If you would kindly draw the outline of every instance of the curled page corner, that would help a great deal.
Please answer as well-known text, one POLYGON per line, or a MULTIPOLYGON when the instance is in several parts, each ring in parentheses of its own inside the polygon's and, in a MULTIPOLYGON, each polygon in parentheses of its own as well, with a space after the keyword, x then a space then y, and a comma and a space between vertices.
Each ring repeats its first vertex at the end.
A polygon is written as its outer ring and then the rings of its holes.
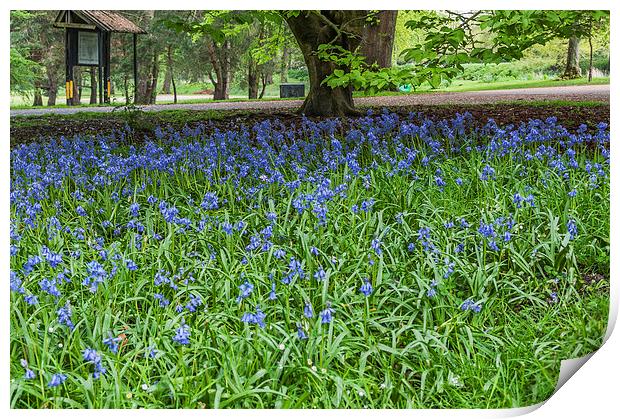
POLYGON ((561 361, 560 368, 559 378, 554 391, 554 395, 583 365, 596 353, 596 351, 582 357, 563 360, 561 361))

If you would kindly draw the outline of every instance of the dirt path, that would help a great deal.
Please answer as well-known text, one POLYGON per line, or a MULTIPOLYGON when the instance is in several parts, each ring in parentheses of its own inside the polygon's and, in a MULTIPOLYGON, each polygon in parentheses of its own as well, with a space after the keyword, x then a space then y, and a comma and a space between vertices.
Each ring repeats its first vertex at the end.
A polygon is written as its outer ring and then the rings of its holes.
MULTIPOLYGON (((610 85, 582 85, 580 86, 570 86, 481 91, 471 92, 449 92, 416 94, 389 96, 365 97, 355 99, 356 105, 362 105, 378 107, 385 106, 393 107, 398 106, 455 104, 456 105, 494 103, 509 101, 561 100, 572 101, 594 101, 609 102, 610 94, 610 85)), ((297 108, 302 105, 302 100, 274 100, 272 101, 217 102, 210 102, 199 104, 167 104, 142 106, 143 110, 150 111, 173 110, 177 109, 194 110, 272 110, 297 108)), ((74 108, 43 108, 11 110, 9 116, 59 114, 72 114, 80 112, 112 112, 115 107, 76 107, 74 108)))

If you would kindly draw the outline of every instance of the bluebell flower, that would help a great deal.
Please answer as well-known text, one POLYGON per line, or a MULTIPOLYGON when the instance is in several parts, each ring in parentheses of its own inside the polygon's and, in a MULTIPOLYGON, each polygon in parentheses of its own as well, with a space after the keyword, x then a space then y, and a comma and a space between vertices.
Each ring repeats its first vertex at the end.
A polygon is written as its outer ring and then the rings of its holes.
POLYGON ((38 303, 38 299, 36 295, 33 295, 32 294, 24 296, 24 301, 29 305, 37 305, 38 303))
POLYGON ((481 180, 484 180, 495 179, 496 175, 495 174, 495 169, 487 164, 483 168, 480 177, 481 180))
POLYGON ((89 286, 89 290, 94 294, 97 290, 99 285, 105 281, 108 277, 108 274, 103 267, 103 266, 96 261, 93 260, 87 264, 88 276, 83 280, 82 285, 89 286))
POLYGON ((53 374, 53 375, 50 381, 47 385, 49 386, 47 387, 55 387, 59 386, 66 381, 67 377, 66 375, 61 373, 56 373, 58 374, 53 374))
POLYGON ((76 213, 80 216, 85 217, 83 216, 87 216, 87 212, 80 206, 79 205, 76 209, 76 213))
POLYGON ((481 310, 481 304, 477 303, 476 303, 471 299, 466 299, 461 305, 461 310, 464 311, 470 310, 474 312, 475 313, 479 313, 481 310))
POLYGON ((226 235, 232 235, 233 231, 233 225, 227 222, 224 222, 220 224, 221 229, 223 230, 226 235))
POLYGON ((307 336, 303 329, 302 325, 299 322, 297 325, 297 335, 300 340, 308 339, 307 338, 307 336))
POLYGON ((206 210, 210 210, 217 209, 219 206, 218 198, 216 193, 214 192, 207 192, 204 196, 203 200, 200 207, 206 210))
POLYGON ((111 333, 113 332, 108 332, 108 337, 103 339, 103 343, 107 346, 110 351, 115 354, 118 353, 119 347, 119 343, 122 339, 120 337, 116 337, 111 333))
POLYGON ((315 246, 311 246, 310 251, 312 255, 317 256, 319 255, 319 251, 315 246))
POLYGON ((326 273, 324 269, 320 266, 317 269, 317 270, 314 275, 314 278, 318 281, 323 281, 325 278, 326 277, 326 273))
POLYGON ((157 354, 159 351, 153 346, 149 346, 146 350, 145 357, 148 358, 155 358, 157 354))
POLYGON ((133 217, 138 217, 139 213, 140 205, 137 203, 135 202, 130 205, 130 212, 133 217))
POLYGON ((69 301, 62 307, 57 310, 58 320, 59 324, 67 326, 70 330, 73 330, 75 326, 74 325, 71 319, 72 313, 72 312, 69 301))
POLYGON ((254 286, 246 280, 244 283, 239 286, 240 291, 240 295, 237 298, 237 303, 241 302, 244 299, 250 296, 254 289, 254 286))
POLYGON ((29 257, 27 261, 24 264, 22 269, 25 275, 27 275, 32 272, 32 271, 36 265, 40 263, 42 261, 41 257, 37 255, 32 255, 34 256, 29 257))
POLYGON ((192 294, 189 301, 186 305, 185 308, 191 313, 195 312, 203 303, 200 297, 193 294, 192 294))
POLYGON ((22 281, 18 275, 12 269, 10 272, 10 288, 12 292, 17 292, 20 294, 25 294, 25 290, 22 285, 22 281))
POLYGON ((368 278, 367 277, 364 281, 363 285, 360 287, 359 291, 367 297, 371 295, 373 291, 373 288, 368 278))
POLYGON ((61 262, 62 264, 62 257, 60 254, 52 252, 45 246, 43 246, 42 251, 42 253, 46 260, 52 268, 53 268, 57 267, 61 262))
POLYGON ((304 316, 307 318, 312 318, 314 315, 312 305, 308 302, 306 302, 304 306, 304 316))
POLYGON ((273 254, 275 255, 273 256, 279 259, 283 259, 286 255, 286 253, 283 249, 279 248, 275 250, 273 254))
POLYGON ((133 260, 129 259, 126 259, 125 261, 127 269, 131 271, 135 271, 139 268, 138 267, 133 260))
POLYGON ((34 379, 36 376, 35 372, 32 370, 28 368, 25 369, 24 379, 29 380, 34 379))
POLYGON ((174 337, 173 336, 173 341, 179 344, 184 345, 189 345, 190 341, 191 333, 189 325, 188 325, 183 322, 177 330, 176 328, 176 333, 174 337))
POLYGON ((578 233, 577 225, 576 224, 574 219, 569 219, 567 223, 567 229, 570 235, 570 240, 574 240, 578 233))
POLYGON ((380 240, 381 239, 375 238, 371 240, 371 247, 375 252, 379 257, 382 253, 382 252, 381 246, 382 244, 380 240))
POLYGON ((329 303, 327 303, 327 308, 320 312, 321 322, 321 323, 326 324, 331 323, 333 319, 333 314, 336 310, 332 309, 329 303))
POLYGON ((21 366, 25 369, 24 379, 28 380, 33 379, 37 376, 36 375, 33 370, 29 369, 28 367, 28 363, 25 359, 21 359, 20 362, 21 366))
POLYGON ((268 299, 271 300, 275 300, 277 299, 276 290, 276 286, 275 282, 272 282, 271 289, 268 299))

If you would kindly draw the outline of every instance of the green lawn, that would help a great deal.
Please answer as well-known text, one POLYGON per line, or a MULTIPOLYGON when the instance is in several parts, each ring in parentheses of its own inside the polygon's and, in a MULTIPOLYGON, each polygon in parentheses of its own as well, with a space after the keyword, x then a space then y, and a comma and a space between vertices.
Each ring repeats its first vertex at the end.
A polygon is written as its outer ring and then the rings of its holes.
MULTIPOLYGON (((444 87, 437 89, 433 89, 429 86, 422 86, 415 92, 410 93, 394 92, 382 92, 376 96, 381 96, 438 92, 456 92, 509 89, 563 86, 571 86, 591 84, 601 85, 610 83, 610 77, 594 78, 591 83, 588 83, 586 78, 571 80, 538 80, 516 81, 507 81, 487 83, 474 81, 456 80, 449 86, 444 87)), ((23 98, 18 96, 11 96, 11 109, 28 109, 33 107, 28 105, 29 100, 23 98)), ((279 86, 275 84, 267 87, 266 94, 262 100, 279 100, 279 86)), ((177 103, 205 103, 214 102, 210 95, 204 95, 204 98, 181 99, 177 103)), ((194 94, 199 91, 204 89, 204 86, 198 85, 192 85, 186 86, 181 89, 179 95, 184 94, 194 94)), ((232 90, 231 94, 231 98, 225 101, 250 101, 244 96, 244 92, 232 90)), ((112 106, 124 106, 124 97, 120 96, 115 96, 112 100, 112 106)), ((66 107, 65 103, 65 95, 58 96, 56 107, 66 107)), ((172 103, 172 100, 161 100, 156 103, 161 104, 172 103)), ((102 105, 95 105, 83 104, 82 107, 96 107, 102 105)), ((364 94, 357 92, 353 96, 358 97, 366 96, 364 94)), ((84 93, 85 98, 89 97, 84 93)))

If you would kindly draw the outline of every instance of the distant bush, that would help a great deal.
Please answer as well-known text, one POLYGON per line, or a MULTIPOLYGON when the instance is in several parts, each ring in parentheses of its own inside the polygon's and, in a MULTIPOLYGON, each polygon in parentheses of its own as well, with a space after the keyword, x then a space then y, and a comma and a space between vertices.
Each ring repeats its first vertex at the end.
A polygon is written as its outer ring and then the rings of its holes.
POLYGON ((468 64, 464 65, 465 69, 463 73, 459 78, 465 80, 488 82, 493 82, 515 80, 530 80, 552 78, 556 76, 561 71, 557 65, 548 61, 520 60, 522 61, 509 62, 497 64, 468 64))
POLYGON ((303 80, 308 80, 309 78, 308 71, 306 67, 302 67, 304 68, 289 69, 288 72, 288 76, 289 78, 302 81, 303 80))

